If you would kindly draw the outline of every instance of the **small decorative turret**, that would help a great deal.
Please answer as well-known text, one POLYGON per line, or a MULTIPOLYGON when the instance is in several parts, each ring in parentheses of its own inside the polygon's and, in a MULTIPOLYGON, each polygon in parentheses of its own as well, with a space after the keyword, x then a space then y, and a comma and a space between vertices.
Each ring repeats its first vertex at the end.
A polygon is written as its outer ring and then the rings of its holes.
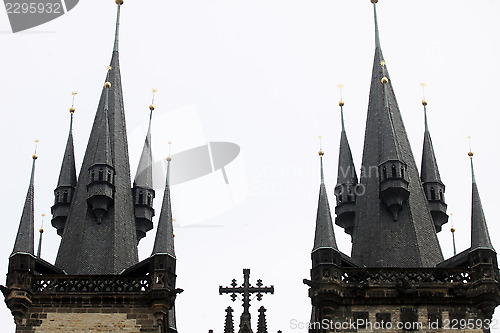
MULTIPOLYGON (((339 104, 341 112, 341 123, 342 127, 339 152, 337 183, 335 188, 336 204, 335 210, 336 216, 335 223, 343 228, 347 234, 352 235, 354 227, 355 214, 356 194, 358 184, 358 180, 354 164, 350 147, 345 130, 343 107, 345 104, 341 97, 339 104)), ((342 85, 339 85, 339 89, 342 89, 342 85)))
POLYGON ((51 209, 53 217, 51 223, 56 228, 58 236, 62 236, 75 190, 77 182, 72 129, 73 123, 73 116, 75 112, 74 103, 74 99, 77 93, 73 91, 73 100, 71 108, 69 109, 70 115, 70 126, 68 138, 60 173, 57 187, 54 191, 55 201, 54 199, 54 204, 51 209))
POLYGON ((232 313, 235 311, 230 306, 226 308, 226 315, 225 320, 224 333, 234 333, 234 322, 232 313))
POLYGON ((397 139, 389 103, 388 96, 387 85, 389 81, 385 73, 385 61, 381 61, 382 70, 384 75, 381 81, 383 86, 384 102, 384 110, 382 110, 382 118, 386 118, 381 122, 385 128, 380 131, 382 137, 382 163, 379 164, 379 197, 385 204, 388 209, 391 213, 394 221, 398 221, 398 215, 402 208, 404 203, 408 198, 410 193, 408 187, 409 183, 407 177, 407 166, 400 157, 399 146, 397 139))
MULTIPOLYGON (((425 124, 424 142, 423 147, 421 171, 421 179, 435 227, 437 232, 442 231, 442 225, 448 222, 447 207, 444 197, 445 187, 441 180, 439 171, 428 126, 427 115, 427 101, 424 94, 424 97, 422 104, 424 108, 425 124)), ((422 84, 423 88, 426 84, 422 84)))
MULTIPOLYGON (((102 125, 97 144, 93 165, 89 168, 90 182, 87 186, 87 201, 99 225, 114 202, 114 193, 115 189, 114 182, 115 172, 111 156, 111 148, 109 132, 108 107, 109 88, 111 87, 111 83, 106 80, 105 87, 105 104, 103 112, 103 118, 102 125)), ((111 66, 109 66, 107 71, 111 70, 111 66)))
POLYGON ((149 124, 143 150, 138 167, 132 191, 134 199, 134 211, 136 227, 137 241, 138 242, 145 237, 147 232, 153 229, 153 217, 155 214, 153 207, 153 200, 155 196, 155 191, 153 190, 152 169, 151 127, 152 115, 155 108, 154 105, 154 97, 157 90, 153 89, 153 96, 151 105, 149 106, 150 112, 149 124))
POLYGON ((265 306, 261 306, 259 309, 258 326, 257 333, 268 333, 267 325, 266 316, 265 312, 268 311, 263 307, 265 306))

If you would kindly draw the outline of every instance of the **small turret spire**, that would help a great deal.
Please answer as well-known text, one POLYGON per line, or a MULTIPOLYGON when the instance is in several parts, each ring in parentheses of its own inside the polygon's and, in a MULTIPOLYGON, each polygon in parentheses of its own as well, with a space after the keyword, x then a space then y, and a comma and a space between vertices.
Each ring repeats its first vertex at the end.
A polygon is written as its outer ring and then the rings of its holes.
POLYGON ((170 174, 170 163, 172 159, 170 155, 167 158, 167 172, 165 188, 162 206, 159 220, 158 224, 156 237, 153 250, 152 255, 159 254, 167 254, 174 258, 175 258, 174 238, 173 229, 173 222, 171 206, 170 193, 170 180, 169 182, 170 174))
POLYGON ((42 241, 42 239, 44 231, 43 227, 45 214, 42 214, 42 219, 41 226, 39 230, 39 234, 40 234, 38 245, 37 256, 39 258, 41 257, 42 241))
POLYGON ((450 213, 451 224, 452 224, 450 231, 452 235, 453 248, 454 256, 457 254, 456 246, 455 235, 456 229, 454 227, 453 219, 453 215, 454 214, 450 213))
POLYGON ((38 141, 36 139, 35 152, 32 156, 32 167, 30 181, 22 214, 13 250, 11 256, 20 253, 34 255, 34 185, 35 165, 38 157, 36 153, 38 141))
MULTIPOLYGON (((333 226, 329 204, 326 189, 323 178, 320 186, 320 190, 318 203, 317 216, 315 236, 314 242, 314 246, 312 252, 316 251, 323 248, 330 248, 336 250, 338 250, 334 233, 333 226)), ((324 153, 321 149, 319 152, 321 170, 323 170, 322 163, 324 153)))
POLYGON ((343 108, 345 104, 342 98, 342 91, 343 85, 339 84, 340 98, 339 105, 341 113, 341 123, 342 127, 339 150, 339 155, 337 175, 337 183, 335 188, 336 202, 336 207, 335 209, 336 215, 335 223, 345 229, 345 232, 352 235, 355 215, 356 189, 358 182, 357 176, 349 143, 347 137, 344 121, 344 115, 343 108))
POLYGON ((320 166, 321 180, 321 184, 325 185, 324 184, 324 176, 323 161, 323 157, 324 153, 322 149, 322 136, 319 136, 320 144, 320 149, 319 153, 320 159, 320 166))
POLYGON ((345 103, 344 102, 342 96, 342 91, 343 85, 341 84, 338 85, 340 97, 339 104, 341 112, 341 122, 342 132, 345 132, 344 116, 343 107, 345 103))
POLYGON ((230 306, 226 308, 225 324, 224 329, 224 333, 234 333, 234 322, 232 313, 235 311, 230 306))
POLYGON ((119 40, 119 34, 120 16, 120 9, 124 2, 123 0, 115 0, 115 2, 117 5, 117 10, 116 25, 115 36, 114 47, 113 51, 116 52, 118 52, 119 40))
POLYGON ((258 324, 257 333, 268 333, 266 316, 265 312, 267 311, 264 306, 261 306, 258 311, 259 311, 258 324))
POLYGON ((425 97, 425 84, 422 82, 423 94, 422 104, 424 109, 425 127, 421 167, 421 180, 428 201, 428 205, 432 215, 434 224, 437 232, 441 232, 443 224, 447 223, 448 219, 448 215, 446 214, 447 206, 444 198, 445 186, 441 180, 436 158, 428 125, 427 108, 428 103, 425 97))
POLYGON ((153 229, 153 223, 152 221, 155 214, 153 207, 153 200, 155 196, 155 192, 153 189, 153 169, 152 167, 153 163, 151 141, 151 136, 152 114, 155 109, 154 102, 154 97, 157 90, 153 88, 152 93, 153 93, 152 102, 149 108, 150 112, 148 129, 143 149, 134 181, 133 188, 136 228, 136 234, 138 242, 145 237, 147 232, 153 229))
POLYGON ((472 183, 472 203, 471 226, 471 251, 478 249, 487 249, 495 251, 492 245, 480 197, 476 181, 473 162, 473 157, 474 155, 472 151, 469 151, 468 155, 470 158, 471 167, 472 183))
POLYGON ((52 224, 57 230, 58 235, 62 236, 65 226, 67 218, 69 213, 69 209, 77 183, 73 138, 72 127, 73 129, 73 118, 75 111, 74 103, 77 93, 75 90, 72 94, 72 103, 69 110, 70 114, 70 121, 69 132, 58 181, 57 187, 54 191, 55 200, 51 210, 53 216, 52 220, 52 224))

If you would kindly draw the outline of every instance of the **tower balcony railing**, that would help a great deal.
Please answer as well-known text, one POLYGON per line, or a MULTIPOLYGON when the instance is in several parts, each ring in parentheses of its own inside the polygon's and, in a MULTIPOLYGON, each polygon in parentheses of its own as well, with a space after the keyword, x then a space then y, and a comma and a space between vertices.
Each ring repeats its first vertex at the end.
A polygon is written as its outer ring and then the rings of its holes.
POLYGON ((67 293, 145 293, 150 289, 151 283, 149 277, 127 277, 118 275, 100 276, 59 276, 55 277, 45 276, 33 276, 32 292, 36 294, 67 293))
POLYGON ((467 284, 472 282, 472 271, 468 268, 343 268, 340 277, 340 281, 347 285, 356 285, 360 284, 367 285, 393 285, 400 281, 404 281, 412 284, 433 284, 454 283, 467 284))

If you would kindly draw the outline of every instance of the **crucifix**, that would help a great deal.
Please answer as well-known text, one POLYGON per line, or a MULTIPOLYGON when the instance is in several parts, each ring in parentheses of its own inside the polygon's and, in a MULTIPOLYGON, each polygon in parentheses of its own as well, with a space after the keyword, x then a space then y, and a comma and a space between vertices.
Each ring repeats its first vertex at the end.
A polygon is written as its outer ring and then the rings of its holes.
POLYGON ((250 269, 243 269, 244 281, 242 285, 239 287, 235 279, 232 280, 231 287, 219 287, 219 295, 230 294, 231 300, 234 302, 238 296, 236 295, 241 294, 243 299, 243 306, 244 310, 241 316, 240 323, 240 332, 245 330, 245 326, 251 333, 250 322, 250 314, 249 310, 250 306, 251 296, 255 294, 258 301, 262 301, 263 294, 269 293, 274 295, 274 286, 268 287, 263 287, 262 281, 261 279, 257 280, 256 287, 252 286, 250 283, 250 269))

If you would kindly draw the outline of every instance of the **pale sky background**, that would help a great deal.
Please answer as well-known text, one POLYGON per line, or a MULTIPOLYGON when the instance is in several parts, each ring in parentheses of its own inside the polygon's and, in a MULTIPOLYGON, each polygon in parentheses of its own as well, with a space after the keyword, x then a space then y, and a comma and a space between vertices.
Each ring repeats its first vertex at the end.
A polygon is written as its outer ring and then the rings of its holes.
MULTIPOLYGON (((251 283, 261 278, 266 285, 275 285, 275 295, 266 295, 262 302, 252 301, 252 318, 256 323, 258 306, 267 307, 269 332, 307 332, 290 329, 290 320, 309 321, 311 306, 303 280, 309 277, 319 185, 318 136, 322 134, 326 182, 333 211, 340 126, 338 83, 344 83, 346 128, 357 167, 361 162, 367 104, 374 50, 373 16, 370 1, 238 0, 199 0, 165 1, 126 1, 121 14, 120 57, 133 177, 144 139, 143 127, 148 115, 152 87, 157 89, 157 124, 153 129, 153 146, 158 159, 168 155, 167 141, 173 136, 172 154, 207 141, 231 141, 241 146, 241 154, 228 168, 232 189, 226 189, 220 173, 172 189, 172 204, 176 220, 177 286, 186 290, 176 300, 179 332, 223 332, 225 307, 234 306, 236 326, 241 312, 240 303, 218 295, 218 285, 228 285, 234 277, 242 283, 242 268, 251 268, 251 283), (196 191, 204 192, 206 199, 224 191, 227 202, 212 210, 196 191)), ((495 216, 500 184, 499 167, 500 19, 500 2, 492 0, 460 1, 422 1, 380 0, 378 8, 382 48, 418 167, 420 163, 424 129, 421 82, 427 83, 429 125, 446 193, 449 213, 453 213, 458 252, 469 247, 471 185, 467 136, 472 136, 477 180, 494 247, 500 250, 499 226, 495 216)), ((3 222, 0 237, 0 272, 6 273, 27 189, 35 138, 40 140, 35 182, 36 230, 40 227, 42 213, 46 213, 43 258, 54 263, 60 239, 50 224, 50 210, 67 136, 72 90, 77 91, 74 133, 77 166, 79 170, 112 51, 116 7, 113 1, 81 1, 72 11, 58 19, 23 33, 11 34, 6 13, 0 14, 0 41, 3 51, 0 57, 1 165, 3 222)), ((439 235, 445 258, 452 256, 450 222, 439 235)), ((1 331, 14 332, 11 314, 2 301, 0 305, 1 331)), ((350 255, 350 241, 341 228, 334 227, 340 249, 350 255)), ((142 260, 151 253, 155 229, 139 245, 142 260)), ((158 219, 162 193, 157 191, 155 224, 158 219)))

